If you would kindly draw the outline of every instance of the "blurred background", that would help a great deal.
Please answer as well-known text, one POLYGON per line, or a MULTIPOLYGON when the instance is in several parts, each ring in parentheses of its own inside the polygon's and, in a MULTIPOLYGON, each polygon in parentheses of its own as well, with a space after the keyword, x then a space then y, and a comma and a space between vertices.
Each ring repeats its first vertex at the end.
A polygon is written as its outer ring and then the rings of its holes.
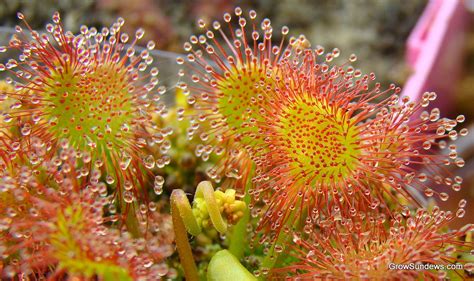
POLYGON ((136 1, 122 0, 0 0, 0 26, 13 26, 19 23, 16 16, 17 11, 22 11, 33 28, 40 29, 49 21, 54 11, 60 11, 66 29, 78 31, 81 24, 92 26, 109 26, 120 16, 126 20, 125 31, 132 34, 139 26, 146 30, 144 42, 151 39, 156 41, 159 49, 182 53, 182 44, 192 34, 197 32, 196 21, 201 18, 209 22, 222 19, 223 12, 232 12, 235 6, 239 6, 246 10, 253 9, 257 11, 260 19, 270 18, 275 30, 279 30, 284 25, 289 26, 291 35, 304 34, 315 45, 321 45, 328 49, 338 47, 347 58, 353 52, 359 57, 359 67, 366 72, 375 72, 383 82, 394 82, 401 83, 408 77, 404 62, 404 50, 405 42, 410 32, 415 25, 427 2, 423 0, 404 1, 400 0, 285 0, 278 1, 266 0, 249 1, 207 0, 187 0, 183 1, 167 0, 142 0, 136 1))
MULTIPOLYGON (((471 134, 458 140, 459 153, 466 159, 466 165, 458 172, 466 179, 462 191, 452 195, 455 199, 449 200, 450 208, 455 210, 459 199, 465 198, 474 203, 474 104, 474 23, 473 19, 474 0, 318 0, 260 0, 254 1, 198 0, 177 1, 173 0, 142 0, 138 1, 122 0, 0 0, 0 31, 6 32, 19 23, 15 13, 22 11, 31 26, 40 30, 49 21, 54 10, 61 12, 64 26, 69 30, 78 31, 81 24, 98 27, 109 26, 120 16, 125 19, 125 31, 132 33, 141 26, 146 30, 145 41, 154 40, 160 50, 182 53, 182 44, 192 34, 197 32, 196 23, 200 17, 208 22, 222 19, 223 12, 231 12, 236 5, 246 10, 255 9, 261 19, 269 17, 276 31, 284 25, 290 26, 290 35, 304 34, 314 46, 321 45, 328 50, 337 47, 345 58, 354 53, 359 57, 355 65, 365 73, 374 72, 381 83, 386 86, 392 83, 406 87, 404 93, 415 98, 424 91, 436 91, 439 98, 435 105, 443 109, 442 115, 452 117, 464 114, 467 120, 463 126, 470 127, 471 134)), ((474 222, 474 216, 468 212, 465 221, 474 222)), ((164 53, 172 58, 174 54, 164 53)))

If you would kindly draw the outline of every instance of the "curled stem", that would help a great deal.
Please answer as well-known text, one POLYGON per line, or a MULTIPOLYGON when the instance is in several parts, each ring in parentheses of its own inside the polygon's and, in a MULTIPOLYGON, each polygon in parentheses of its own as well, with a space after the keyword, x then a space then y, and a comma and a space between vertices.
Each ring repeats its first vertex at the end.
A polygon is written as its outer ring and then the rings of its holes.
POLYGON ((189 203, 183 190, 173 190, 171 197, 171 212, 175 237, 176 244, 180 260, 183 267, 186 280, 191 281, 198 281, 199 277, 196 265, 193 256, 190 244, 189 244, 185 225, 182 214, 181 209, 182 208, 185 214, 187 209, 182 207, 183 204, 189 204, 189 203))
MULTIPOLYGON (((195 237, 203 231, 201 225, 197 220, 190 203, 184 191, 179 189, 174 189, 171 195, 171 213, 173 221, 173 225, 178 253, 185 272, 186 280, 193 281, 199 279, 196 265, 192 253, 191 247, 188 240, 187 233, 188 232, 195 237)), ((208 181, 203 181, 198 184, 195 195, 195 200, 199 198, 204 200, 206 205, 207 211, 211 220, 212 224, 217 231, 222 234, 226 233, 227 229, 227 224, 222 216, 219 204, 216 199, 214 190, 211 183, 208 181)), ((245 206, 245 204, 241 202, 240 203, 245 206)))
POLYGON ((212 223, 218 232, 222 234, 226 233, 227 229, 227 224, 224 220, 222 216, 214 194, 214 190, 211 183, 208 181, 203 181, 198 184, 196 192, 196 198, 204 198, 212 223))
POLYGON ((194 236, 198 235, 202 231, 201 227, 194 216, 190 203, 188 200, 184 191, 179 189, 174 189, 171 195, 171 203, 176 206, 178 213, 184 224, 185 228, 190 234, 194 236))

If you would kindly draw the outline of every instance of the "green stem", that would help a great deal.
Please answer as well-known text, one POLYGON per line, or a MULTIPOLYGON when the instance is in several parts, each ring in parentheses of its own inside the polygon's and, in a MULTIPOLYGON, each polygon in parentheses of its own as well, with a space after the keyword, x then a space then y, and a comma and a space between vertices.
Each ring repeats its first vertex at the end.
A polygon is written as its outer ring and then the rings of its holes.
MULTIPOLYGON (((181 263, 182 264, 186 280, 189 281, 199 281, 199 277, 197 269, 192 252, 191 247, 188 240, 187 232, 183 218, 183 213, 181 213, 181 208, 187 216, 186 217, 187 219, 191 218, 185 210, 187 206, 182 204, 190 205, 183 190, 177 190, 172 191, 171 198, 171 212, 175 237, 176 244, 181 263)), ((191 215, 195 222, 194 216, 192 216, 192 210, 191 215)), ((200 229, 200 228, 197 224, 192 227, 196 226, 200 229)))
POLYGON ((285 242, 287 241, 289 237, 286 233, 282 232, 281 232, 278 237, 276 241, 272 246, 263 260, 260 269, 263 270, 263 269, 270 270, 274 267, 278 259, 279 255, 275 250, 275 246, 278 245, 282 245, 286 244, 285 242))
POLYGON ((126 221, 127 229, 135 239, 141 237, 141 234, 139 230, 139 224, 136 216, 133 212, 133 208, 131 206, 131 210, 127 213, 126 221))
MULTIPOLYGON (((280 260, 281 262, 282 255, 281 255, 275 251, 275 247, 278 245, 282 246, 283 245, 287 245, 288 241, 291 237, 291 236, 284 232, 279 232, 276 242, 273 244, 268 253, 263 260, 260 269, 271 270, 280 260)), ((293 211, 289 216, 289 218, 287 221, 293 224, 296 224, 296 229, 301 229, 302 225, 300 224, 305 220, 301 219, 300 219, 295 222, 294 219, 295 215, 293 211)), ((263 280, 261 276, 260 280, 263 280)), ((301 204, 301 200, 299 203, 301 204)))
POLYGON ((120 205, 122 212, 126 212, 125 216, 125 224, 127 228, 127 231, 133 236, 131 237, 137 238, 141 237, 141 234, 139 228, 139 224, 138 220, 134 211, 136 206, 131 204, 127 204, 122 198, 120 201, 120 205))
POLYGON ((252 186, 252 179, 255 169, 255 164, 252 164, 247 180, 245 187, 245 195, 243 199, 247 207, 242 218, 234 227, 230 240, 229 250, 237 259, 241 259, 243 257, 245 248, 244 246, 247 246, 247 226, 250 220, 250 211, 248 207, 250 203, 251 198, 248 192, 252 186))
MULTIPOLYGON (((250 220, 250 213, 248 208, 246 208, 243 216, 240 220, 234 227, 230 240, 229 250, 237 259, 241 259, 244 254, 245 247, 243 247, 247 245, 247 225, 250 220)), ((250 202, 250 198, 249 194, 245 194, 244 201, 248 207, 250 202)))
POLYGON ((201 233, 202 230, 193 213, 192 208, 188 200, 184 191, 179 189, 175 189, 172 193, 171 198, 171 203, 175 205, 177 209, 176 209, 184 224, 185 228, 191 235, 196 236, 201 233))
MULTIPOLYGON (((262 270, 264 269, 269 271, 270 270, 275 266, 282 256, 274 250, 277 245, 283 246, 281 245, 287 245, 287 243, 291 236, 286 233, 282 231, 280 232, 279 232, 278 236, 275 242, 270 249, 268 253, 263 260, 260 269, 262 270)), ((288 222, 295 223, 294 220, 294 212, 292 212, 289 216, 288 222)), ((296 221, 296 229, 301 229, 301 220, 296 221)), ((260 280, 263 280, 261 276, 260 280)))

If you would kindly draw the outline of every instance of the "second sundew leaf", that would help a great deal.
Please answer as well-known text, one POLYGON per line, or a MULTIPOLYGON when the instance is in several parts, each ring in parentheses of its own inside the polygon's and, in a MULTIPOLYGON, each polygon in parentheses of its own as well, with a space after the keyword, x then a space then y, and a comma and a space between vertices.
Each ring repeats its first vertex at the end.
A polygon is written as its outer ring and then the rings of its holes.
POLYGON ((471 236, 474 230, 474 226, 470 223, 459 229, 449 231, 445 229, 448 224, 456 219, 453 215, 446 215, 439 208, 429 211, 420 208, 413 212, 405 211, 398 213, 392 218, 386 218, 381 213, 374 216, 355 216, 344 221, 333 221, 319 227, 309 234, 301 233, 297 231, 292 232, 294 242, 289 245, 290 255, 298 259, 298 262, 273 270, 273 277, 278 280, 279 278, 302 279, 318 279, 383 280, 398 280, 402 279, 419 280, 444 279, 447 277, 465 280, 474 270, 474 265, 470 254, 473 244, 465 238, 471 236), (456 264, 462 266, 465 270, 446 270, 456 264), (418 270, 402 268, 418 266, 418 270), (421 270, 421 266, 427 266, 426 270, 421 270))
POLYGON ((134 120, 132 105, 128 82, 129 77, 124 68, 110 62, 95 66, 95 69, 81 75, 74 70, 57 72, 52 74, 50 79, 46 79, 45 83, 50 84, 49 97, 52 106, 45 109, 45 114, 57 139, 67 138, 71 145, 81 150, 87 150, 90 145, 95 146, 99 155, 103 154, 111 148, 122 148, 125 144, 125 140, 133 137, 130 130, 122 130, 122 126, 130 126, 134 120), (71 128, 66 130, 65 125, 66 123, 71 128))
POLYGON ((20 60, 11 59, 5 64, 0 64, 0 72, 8 69, 15 80, 15 89, 4 94, 15 103, 6 113, 7 119, 5 128, 20 128, 18 135, 12 135, 12 146, 16 147, 20 146, 28 152, 30 142, 36 138, 48 144, 48 150, 42 157, 47 160, 54 158, 57 150, 70 146, 89 156, 84 166, 90 166, 99 171, 118 198, 127 204, 140 200, 147 201, 149 196, 143 186, 152 175, 156 167, 162 168, 170 161, 167 153, 171 145, 167 137, 173 131, 169 128, 160 127, 152 120, 153 116, 163 116, 167 112, 165 104, 160 101, 160 96, 165 92, 165 88, 158 85, 158 68, 149 66, 154 62, 150 52, 155 46, 155 42, 149 41, 146 49, 138 51, 136 45, 145 33, 142 29, 138 29, 133 37, 121 31, 124 21, 121 17, 112 26, 99 29, 93 27, 81 26, 79 35, 63 29, 59 13, 54 13, 51 23, 46 25, 46 32, 42 33, 32 30, 26 21, 23 14, 19 13, 18 17, 30 31, 31 36, 19 26, 15 35, 4 49, 16 49, 21 53, 20 60), (154 152, 149 152, 153 146, 154 152))
POLYGON ((257 124, 261 124, 264 120, 263 116, 259 111, 260 107, 265 106, 267 96, 263 87, 258 87, 259 83, 271 84, 272 78, 267 77, 263 67, 253 64, 231 66, 231 70, 223 75, 227 78, 218 81, 218 105, 219 111, 229 131, 228 134, 233 135, 235 140, 245 147, 263 146, 264 140, 258 137, 258 128, 257 124))
POLYGON ((51 246, 54 250, 54 257, 59 261, 58 265, 58 269, 63 269, 73 275, 83 276, 90 278, 94 276, 98 276, 106 281, 119 280, 129 281, 133 280, 128 273, 127 269, 107 261, 108 260, 95 260, 86 251, 80 243, 79 236, 81 232, 85 232, 85 228, 92 227, 85 224, 88 221, 83 217, 82 206, 73 207, 71 206, 58 212, 56 226, 57 230, 51 234, 50 240, 51 246))
POLYGON ((10 279, 19 278, 26 270, 41 279, 53 276, 55 280, 67 278, 110 280, 153 280, 167 275, 169 271, 165 259, 173 253, 171 226, 170 217, 159 212, 156 205, 150 208, 141 219, 148 224, 140 223, 140 232, 143 236, 147 235, 148 239, 134 238, 128 229, 116 227, 118 218, 117 209, 106 195, 106 184, 100 180, 100 174, 93 172, 88 176, 77 176, 84 173, 83 167, 78 167, 88 156, 69 147, 58 152, 61 156, 32 167, 28 159, 18 158, 12 159, 14 169, 6 169, 0 179, 0 217, 2 233, 0 245, 4 250, 2 261, 6 273, 1 276, 10 279), (105 209, 110 212, 104 214, 105 209))
MULTIPOLYGON (((464 116, 458 116, 456 120, 440 119, 440 110, 424 111, 418 117, 416 113, 437 97, 434 93, 425 93, 419 102, 411 102, 408 97, 399 98, 400 88, 392 84, 387 90, 382 90, 373 73, 365 75, 348 64, 332 64, 340 52, 337 48, 325 54, 323 47, 319 47, 314 50, 305 50, 297 58, 284 61, 278 66, 282 81, 276 85, 278 89, 267 93, 274 96, 274 102, 260 108, 265 119, 260 132, 270 150, 261 149, 254 158, 258 166, 255 178, 259 183, 254 191, 255 199, 266 203, 258 228, 274 241, 280 232, 293 224, 291 218, 306 220, 302 231, 310 231, 314 225, 327 220, 338 220, 342 217, 352 217, 360 213, 380 212, 390 213, 403 204, 419 204, 419 197, 414 193, 423 192, 428 198, 436 194, 445 202, 449 196, 447 192, 434 192, 448 188, 458 191, 461 187, 462 178, 451 174, 445 166, 464 166, 464 161, 457 154, 455 145, 450 145, 451 153, 436 152, 431 146, 446 147, 446 142, 440 139, 450 136, 453 140, 467 134, 467 129, 455 130, 456 126, 464 121, 464 116), (429 180, 433 187, 427 186, 429 180)), ((349 62, 356 61, 356 56, 350 55, 349 62)))
POLYGON ((207 160, 213 154, 218 155, 219 161, 215 166, 208 170, 209 177, 218 180, 224 178, 237 179, 237 184, 234 188, 240 191, 244 190, 247 183, 238 179, 247 179, 250 172, 247 168, 252 164, 251 158, 257 143, 260 150, 264 142, 259 132, 258 125, 264 121, 260 109, 268 102, 266 92, 273 87, 264 88, 275 80, 279 63, 291 56, 294 44, 292 40, 286 41, 289 30, 284 26, 281 31, 281 41, 272 42, 273 28, 269 19, 264 19, 261 23, 257 22, 257 13, 252 10, 245 15, 241 8, 237 7, 234 12, 235 17, 228 13, 224 14, 223 25, 217 21, 210 25, 205 24, 204 20, 200 20, 198 24, 204 34, 199 36, 191 35, 189 42, 184 43, 184 50, 189 53, 186 58, 179 58, 176 62, 188 66, 181 72, 192 80, 191 84, 181 83, 180 87, 184 89, 188 95, 188 103, 194 106, 190 119, 192 124, 188 130, 188 137, 199 137, 204 144, 197 154, 207 160))
POLYGON ((296 99, 283 108, 277 118, 275 126, 279 138, 278 143, 285 146, 288 157, 288 162, 291 166, 291 173, 293 177, 301 176, 301 180, 306 180, 308 174, 312 175, 312 182, 301 182, 306 184, 318 182, 329 183, 346 178, 350 171, 357 168, 357 158, 361 152, 358 144, 360 143, 358 128, 354 124, 350 117, 345 114, 342 109, 328 105, 306 94, 296 99))

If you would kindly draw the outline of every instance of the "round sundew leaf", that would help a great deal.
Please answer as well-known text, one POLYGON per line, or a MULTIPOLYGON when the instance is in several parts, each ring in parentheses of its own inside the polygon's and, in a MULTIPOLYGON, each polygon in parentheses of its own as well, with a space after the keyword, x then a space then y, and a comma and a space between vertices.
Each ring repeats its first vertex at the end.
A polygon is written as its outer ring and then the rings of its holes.
MULTIPOLYGON (((45 33, 34 31, 23 18, 23 21, 29 32, 18 29, 8 48, 19 50, 21 64, 12 59, 7 63, 13 78, 9 77, 15 86, 13 90, 0 97, 0 101, 8 99, 14 101, 3 119, 10 121, 4 128, 10 132, 12 157, 17 157, 20 153, 32 159, 31 164, 35 165, 44 160, 49 160, 57 156, 57 150, 71 147, 89 155, 83 166, 91 170, 96 169, 107 178, 103 196, 111 190, 124 205, 138 200, 149 201, 148 191, 145 186, 156 167, 162 168, 169 163, 167 154, 170 148, 170 143, 165 136, 159 142, 155 135, 168 135, 168 128, 159 127, 153 120, 154 116, 163 116, 167 112, 165 104, 159 101, 159 97, 165 87, 158 85, 158 68, 147 69, 152 60, 147 50, 142 51, 140 55, 134 56, 136 40, 126 47, 120 40, 125 41, 128 36, 120 30, 124 19, 120 19, 109 28, 101 28, 100 32, 94 27, 81 26, 81 33, 76 35, 64 29, 58 13, 54 13, 53 20, 54 24, 48 24, 45 33), (30 144, 37 138, 44 144, 44 153, 30 157, 34 152, 30 144), (158 147, 151 156, 152 147, 158 147)), ((137 40, 143 35, 141 30, 136 33, 137 40)), ((152 42, 148 48, 153 49, 152 42)))
POLYGON ((312 98, 308 94, 290 103, 278 114, 274 127, 276 128, 278 146, 283 148, 290 164, 293 176, 303 175, 303 179, 311 176, 313 182, 331 183, 340 178, 346 178, 350 171, 357 169, 357 158, 361 152, 359 148, 359 132, 354 123, 339 109, 312 98))

